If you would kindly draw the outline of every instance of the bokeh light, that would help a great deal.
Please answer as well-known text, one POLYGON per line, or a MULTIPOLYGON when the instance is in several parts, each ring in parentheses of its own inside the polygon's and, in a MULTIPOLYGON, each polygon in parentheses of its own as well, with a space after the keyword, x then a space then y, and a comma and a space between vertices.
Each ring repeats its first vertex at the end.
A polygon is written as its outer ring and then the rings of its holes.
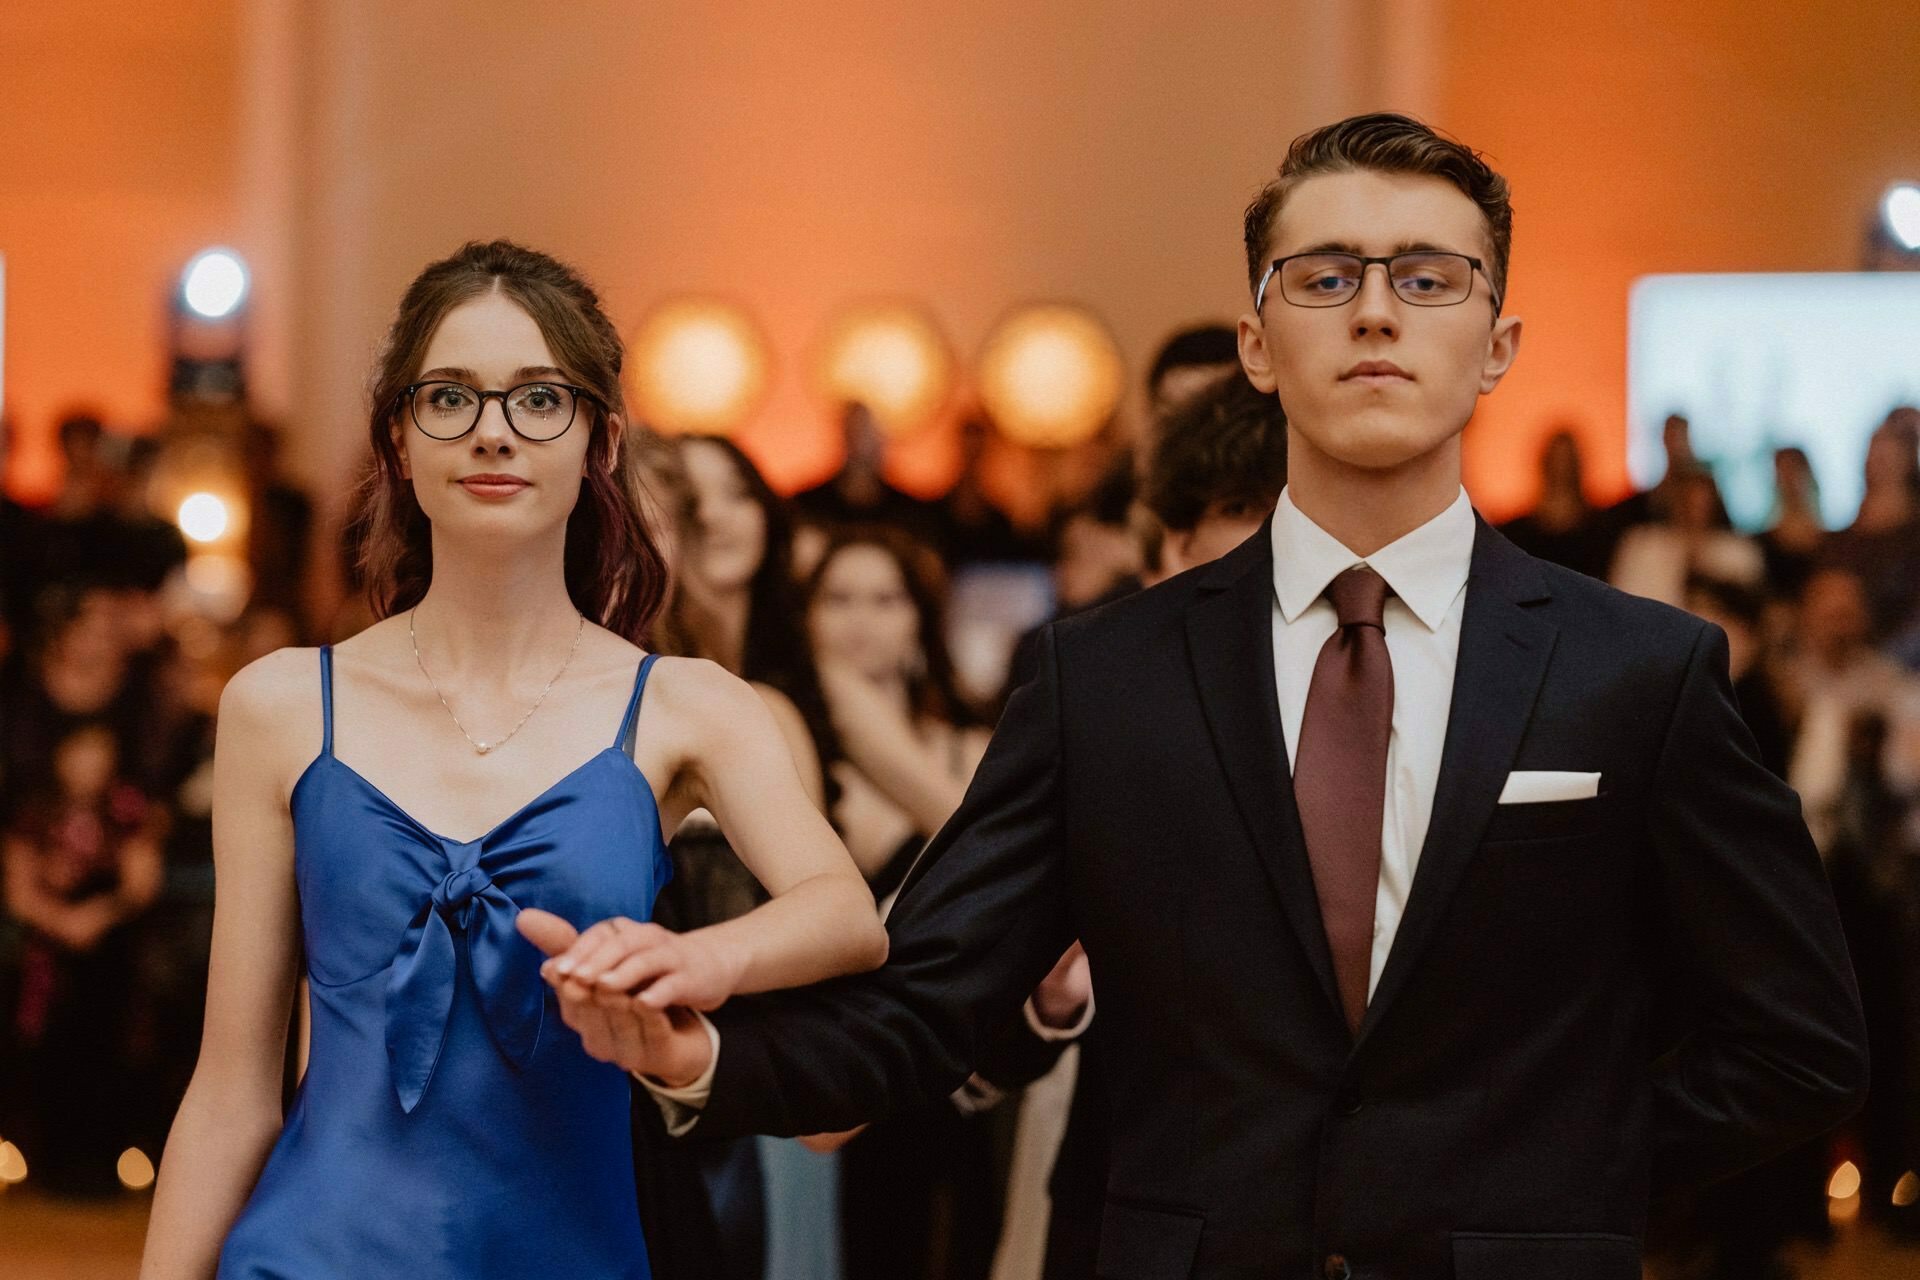
POLYGON ((10 1141, 0 1142, 0 1184, 13 1185, 23 1182, 28 1174, 27 1162, 18 1147, 10 1141))
POLYGON ((249 285, 248 271, 237 254, 223 247, 202 251, 190 261, 182 276, 182 298, 189 309, 206 319, 222 319, 235 313, 245 300, 249 285))
POLYGON ((857 401, 870 407, 882 431, 891 437, 907 434, 926 424, 945 404, 953 383, 954 363, 949 344, 931 314, 916 304, 896 301, 861 303, 844 309, 831 320, 820 348, 817 378, 821 392, 835 402, 857 401))
POLYGON ((1920 183, 1898 183, 1888 190, 1882 202, 1882 214, 1887 230, 1896 242, 1909 251, 1920 251, 1920 183))
POLYGON ((230 517, 226 502, 214 494, 202 491, 189 494, 179 505, 175 521, 182 533, 190 540, 201 543, 211 543, 220 539, 228 529, 230 517))
POLYGON ((981 403, 1006 437, 1028 446, 1060 448, 1081 443, 1095 435, 1112 415, 1123 393, 1125 372, 1118 348, 1106 324, 1082 307, 1058 303, 1024 306, 1007 315, 995 328, 982 348, 977 373, 981 403))
POLYGON ((769 378, 767 343, 749 315, 735 304, 711 298, 681 298, 659 305, 644 319, 629 348, 635 406, 647 425, 668 433, 730 434, 745 422, 759 402, 769 378))
POLYGON ((143 1190, 152 1185, 155 1179, 155 1169, 149 1157, 137 1148, 129 1148, 121 1154, 117 1163, 116 1171, 122 1185, 131 1190, 143 1190))

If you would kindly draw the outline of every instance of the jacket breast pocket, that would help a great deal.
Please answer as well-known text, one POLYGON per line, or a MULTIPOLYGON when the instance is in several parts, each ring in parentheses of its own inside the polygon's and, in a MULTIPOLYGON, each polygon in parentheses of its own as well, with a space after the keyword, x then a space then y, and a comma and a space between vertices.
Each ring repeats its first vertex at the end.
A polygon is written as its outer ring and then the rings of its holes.
POLYGON ((1191 1275, 1204 1225, 1204 1215, 1196 1211, 1110 1200, 1105 1205, 1099 1242, 1097 1269, 1100 1280, 1184 1280, 1191 1275))
POLYGON ((1460 1232, 1451 1237, 1456 1280, 1606 1280, 1640 1280, 1642 1273, 1640 1242, 1632 1236, 1606 1233, 1567 1233, 1537 1234, 1460 1232))
POLYGON ((1483 838, 1483 843, 1497 843, 1581 838, 1603 834, 1608 810, 1608 796, 1603 795, 1573 800, 1496 805, 1483 838))

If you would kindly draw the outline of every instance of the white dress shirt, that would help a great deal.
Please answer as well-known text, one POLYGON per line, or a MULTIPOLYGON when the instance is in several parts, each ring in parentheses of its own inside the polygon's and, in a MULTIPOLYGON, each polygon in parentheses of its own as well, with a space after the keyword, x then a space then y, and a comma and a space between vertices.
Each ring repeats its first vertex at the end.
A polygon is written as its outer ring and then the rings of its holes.
MULTIPOLYGON (((1368 557, 1359 557, 1301 513, 1283 489, 1271 527, 1274 567, 1273 647, 1280 714, 1291 770, 1313 672, 1322 647, 1337 628, 1337 614, 1322 593, 1336 575, 1364 563, 1379 573, 1393 590, 1385 606, 1384 625, 1394 681, 1394 701, 1387 762, 1388 775, 1369 992, 1377 985, 1406 904, 1430 819, 1447 727, 1476 519, 1464 489, 1444 512, 1368 557)), ((714 1056, 702 1078, 679 1090, 637 1076, 657 1100, 675 1136, 690 1129, 708 1098, 720 1047, 718 1032, 704 1017, 714 1056)), ((1028 1023, 1045 1038, 1074 1038, 1091 1019, 1091 1006, 1075 1028, 1061 1033, 1039 1024, 1028 1004, 1028 1023)))
POLYGON ((1273 646, 1280 713, 1290 770, 1294 763, 1311 680, 1322 647, 1338 627, 1335 610, 1323 593, 1336 575, 1364 563, 1380 574, 1392 590, 1384 611, 1384 630, 1393 673, 1393 700, 1369 993, 1377 985, 1403 914, 1431 816, 1448 719, 1475 528, 1474 512, 1463 489, 1447 510, 1368 557, 1359 557, 1304 515, 1283 490, 1271 527, 1274 568, 1273 646))

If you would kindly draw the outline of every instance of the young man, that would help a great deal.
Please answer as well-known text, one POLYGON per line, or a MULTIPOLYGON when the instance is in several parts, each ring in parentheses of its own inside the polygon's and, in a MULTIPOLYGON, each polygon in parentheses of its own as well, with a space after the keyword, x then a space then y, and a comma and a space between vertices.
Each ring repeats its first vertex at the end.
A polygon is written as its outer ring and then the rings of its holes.
POLYGON ((652 1012, 672 991, 592 995, 609 962, 658 948, 712 951, 710 941, 606 921, 575 942, 553 917, 522 918, 550 954, 564 1013, 596 1054, 677 1084, 700 1133, 829 1131, 950 1088, 1075 936, 1091 958, 1111 1148, 1097 1273, 1120 1280, 1303 1278, 1390 1280, 1637 1280, 1648 1193, 1727 1174, 1838 1122, 1863 1096, 1867 1059, 1856 992, 1830 894, 1792 792, 1762 766, 1730 698, 1725 637, 1708 623, 1527 557, 1476 518, 1461 488, 1459 438, 1476 404, 1513 364, 1522 325, 1502 312, 1511 222, 1506 183, 1468 149, 1400 116, 1347 119, 1300 138, 1246 219, 1253 306, 1238 327, 1247 376, 1287 407, 1289 486, 1266 528, 1220 560, 1047 632, 1036 679, 1013 697, 965 803, 930 847, 890 918, 892 959, 875 975, 728 1003, 706 1027, 652 1012))
POLYGON ((1161 528, 1161 568, 1168 577, 1218 558, 1256 534, 1271 514, 1286 482, 1286 420, 1276 396, 1256 387, 1236 370, 1233 376, 1220 379, 1171 412, 1155 429, 1142 469, 1140 497, 1161 528))

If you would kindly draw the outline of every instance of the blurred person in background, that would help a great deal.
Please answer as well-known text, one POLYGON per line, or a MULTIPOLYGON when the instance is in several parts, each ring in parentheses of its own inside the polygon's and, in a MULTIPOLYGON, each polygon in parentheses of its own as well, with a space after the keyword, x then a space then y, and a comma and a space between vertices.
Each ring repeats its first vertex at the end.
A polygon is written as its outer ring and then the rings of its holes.
POLYGON ((1667 521, 1671 516, 1676 486, 1672 482, 1703 464, 1693 449, 1690 420, 1683 413, 1674 412, 1664 418, 1661 434, 1664 468, 1661 479, 1648 489, 1637 491, 1601 512, 1601 525, 1616 542, 1628 529, 1643 524, 1667 521))
POLYGON ((1854 570, 1833 563, 1813 571, 1803 589, 1793 650, 1783 668, 1782 690, 1796 740, 1787 778, 1800 795, 1816 844, 1826 852, 1836 836, 1857 722, 1866 715, 1889 717, 1895 729, 1884 738, 1894 750, 1912 741, 1909 726, 1920 727, 1920 681, 1873 645, 1871 605, 1865 583, 1854 570))
POLYGON ((1149 367, 1146 383, 1148 407, 1153 418, 1158 421, 1227 375, 1239 371, 1239 356, 1236 332, 1231 325, 1205 324, 1177 331, 1162 343, 1149 367))
POLYGON ((864 403, 849 401, 840 408, 843 458, 837 470, 821 483, 792 495, 792 506, 801 523, 818 532, 800 548, 799 570, 805 573, 821 545, 818 535, 845 524, 879 524, 898 528, 926 541, 938 541, 942 521, 938 506, 900 490, 887 480, 885 473, 886 440, 874 412, 864 403))
MULTIPOLYGON (((791 510, 738 445, 721 437, 687 436, 673 441, 676 459, 656 461, 657 500, 685 515, 673 542, 675 579, 658 632, 668 651, 708 658, 749 682, 779 724, 809 799, 825 813, 839 786, 828 769, 841 756, 805 636, 800 597, 791 572, 795 534, 791 510)), ((783 1139, 747 1138, 693 1147, 719 1228, 718 1274, 728 1280, 757 1276, 839 1280, 839 1156, 783 1139)), ((685 930, 736 918, 765 900, 765 892, 708 813, 690 813, 669 845, 675 871, 655 911, 664 927, 685 930)), ((659 1111, 643 1099, 635 1123, 649 1131, 659 1123, 659 1111)))
POLYGON ((1796 600, 1824 550, 1827 534, 1820 512, 1819 485, 1806 451, 1797 447, 1784 447, 1774 451, 1775 504, 1772 524, 1758 538, 1765 565, 1765 579, 1769 593, 1796 600))
POLYGON ((1163 531, 1162 568, 1168 577, 1214 560, 1258 532, 1271 513, 1286 480, 1286 427, 1284 413, 1274 395, 1260 391, 1242 374, 1219 378, 1175 409, 1158 425, 1145 457, 1140 484, 1140 501, 1156 519, 1163 531))
POLYGON ((972 564, 1038 560, 1043 554, 1036 540, 1022 533, 985 487, 984 462, 994 438, 993 425, 978 412, 964 417, 959 428, 960 469, 952 487, 934 505, 937 518, 933 543, 948 566, 956 571, 972 564))
POLYGON ((1820 562, 1847 568, 1857 575, 1866 593, 1873 639, 1890 638, 1913 618, 1920 573, 1920 411, 1904 408, 1894 409, 1870 437, 1864 461, 1864 493, 1856 517, 1848 527, 1830 535, 1820 562))
POLYGON ((1564 425, 1548 434, 1539 457, 1540 490, 1533 511, 1500 526, 1501 532, 1528 553, 1604 581, 1615 538, 1585 494, 1583 458, 1577 431, 1564 425))
MULTIPOLYGON (((834 821, 884 910, 925 844, 959 805, 989 736, 958 691, 945 641, 945 577, 934 550, 891 528, 847 526, 832 536, 805 586, 806 625, 830 713, 847 757, 833 766, 839 789, 834 821)), ((961 1095, 884 1117, 851 1139, 842 1151, 841 1218, 846 1280, 986 1280, 1000 1228, 1002 1183, 996 1169, 994 1124, 963 1091, 961 1095)))
POLYGON ((98 1195, 118 1190, 117 1157, 136 1138, 128 1038, 132 991, 127 925, 150 907, 161 890, 165 812, 121 772, 116 734, 108 724, 94 719, 63 731, 51 753, 51 779, 27 792, 4 827, 3 882, 7 912, 27 931, 12 1006, 19 1081, 7 1127, 32 1160, 37 1182, 58 1195, 98 1195))
POLYGON ((1618 589, 1677 607, 1684 602, 1687 581, 1698 575, 1749 586, 1758 586, 1764 573, 1764 559, 1755 541, 1731 530, 1711 471, 1695 464, 1669 476, 1663 483, 1667 487, 1666 514, 1658 520, 1633 526, 1622 535, 1607 579, 1618 589))

